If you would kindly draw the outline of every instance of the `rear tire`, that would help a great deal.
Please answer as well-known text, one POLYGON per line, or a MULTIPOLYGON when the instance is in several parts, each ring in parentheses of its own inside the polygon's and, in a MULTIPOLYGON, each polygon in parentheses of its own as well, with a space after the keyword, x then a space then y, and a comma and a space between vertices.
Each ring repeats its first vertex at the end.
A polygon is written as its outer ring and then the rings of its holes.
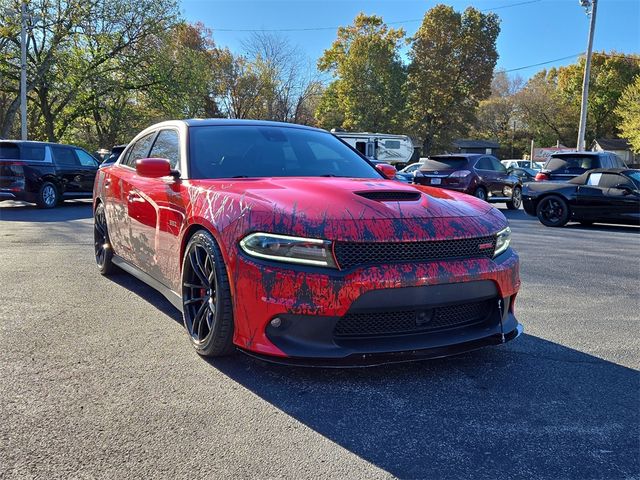
POLYGON ((511 210, 518 210, 520 207, 522 203, 522 193, 521 188, 516 186, 513 190, 512 195, 512 200, 507 202, 506 203, 508 209, 511 210))
POLYGON ((46 209, 54 208, 60 201, 58 190, 54 184, 50 182, 44 182, 40 188, 36 202, 38 207, 46 209))
POLYGON ((475 197, 484 201, 487 201, 487 192, 485 188, 481 186, 475 190, 474 195, 475 197))
POLYGON ((185 250, 182 266, 182 294, 184 323, 192 345, 199 355, 210 357, 216 357, 228 355, 234 352, 235 348, 232 341, 234 328, 231 292, 226 268, 222 254, 212 235, 207 230, 199 230, 190 239, 185 250))
POLYGON ((562 227, 567 223, 570 217, 570 210, 566 201, 562 198, 556 195, 553 195, 542 198, 539 202, 536 209, 536 214, 541 223, 546 226, 553 227, 562 227))
POLYGON ((113 255, 113 251, 111 246, 107 228, 104 206, 101 202, 96 208, 94 215, 94 246, 96 262, 99 270, 102 275, 109 276, 116 268, 112 261, 113 255))

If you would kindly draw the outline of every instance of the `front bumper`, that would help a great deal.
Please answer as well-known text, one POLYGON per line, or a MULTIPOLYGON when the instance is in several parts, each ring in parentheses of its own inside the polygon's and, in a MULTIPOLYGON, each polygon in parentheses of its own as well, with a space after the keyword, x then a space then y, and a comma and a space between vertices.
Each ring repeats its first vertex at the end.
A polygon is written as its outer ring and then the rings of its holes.
POLYGON ((519 286, 518 256, 510 249, 493 260, 485 258, 428 262, 414 265, 402 264, 359 268, 345 272, 293 267, 286 268, 278 264, 263 262, 239 255, 234 269, 234 317, 235 323, 234 344, 253 355, 265 355, 286 363, 368 364, 379 361, 398 361, 451 355, 488 345, 502 343, 517 336, 518 323, 514 315, 514 302, 519 286), (357 331, 355 335, 339 333, 337 325, 351 315, 392 315, 400 310, 411 318, 415 311, 417 328, 370 333, 357 331), (486 301, 482 316, 431 328, 424 318, 433 319, 437 310, 486 301))

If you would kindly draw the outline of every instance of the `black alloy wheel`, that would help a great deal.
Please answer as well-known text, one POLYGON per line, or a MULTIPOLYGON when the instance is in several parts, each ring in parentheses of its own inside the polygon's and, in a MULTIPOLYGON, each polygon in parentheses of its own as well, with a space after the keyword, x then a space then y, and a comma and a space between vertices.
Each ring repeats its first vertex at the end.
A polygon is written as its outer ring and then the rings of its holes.
POLYGON ((536 211, 538 218, 543 225, 551 227, 562 227, 569 221, 570 214, 569 208, 566 201, 560 197, 555 195, 553 196, 544 197, 538 204, 536 211))
POLYGON ((522 203, 522 192, 520 186, 514 186, 512 193, 512 199, 506 203, 508 210, 518 210, 522 203))
POLYGON ((42 208, 48 209, 53 208, 59 203, 59 197, 58 190, 54 184, 50 182, 44 182, 39 191, 37 199, 37 207, 42 208))
POLYGON ((209 232, 201 229, 192 236, 185 250, 182 269, 182 295, 184 324, 193 346, 200 355, 207 356, 222 356, 232 353, 234 349, 232 341, 233 333, 233 321, 230 288, 222 255, 215 241, 209 232))
POLYGON ((94 246, 96 262, 99 270, 101 274, 106 275, 112 273, 115 267, 112 261, 113 253, 110 242, 107 226, 104 206, 101 202, 96 208, 94 215, 94 246))
POLYGON ((474 195, 475 197, 484 201, 487 201, 487 192, 485 188, 481 186, 475 190, 474 195))

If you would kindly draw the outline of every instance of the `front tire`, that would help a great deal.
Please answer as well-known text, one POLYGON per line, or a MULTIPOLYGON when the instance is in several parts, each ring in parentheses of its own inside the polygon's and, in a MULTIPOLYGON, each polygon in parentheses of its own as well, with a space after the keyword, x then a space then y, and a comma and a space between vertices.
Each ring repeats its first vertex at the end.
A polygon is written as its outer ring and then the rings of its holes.
POLYGON ((570 217, 570 210, 566 201, 562 198, 555 195, 542 198, 536 207, 536 213, 538 218, 543 225, 551 227, 562 227, 567 223, 570 217))
POLYGON ((58 204, 60 200, 58 190, 54 184, 50 182, 44 182, 40 188, 37 199, 36 203, 39 208, 49 209, 54 207, 58 204))
POLYGON ((184 324, 192 345, 200 356, 217 357, 231 354, 235 349, 232 342, 234 327, 230 287, 224 260, 219 248, 211 234, 205 230, 199 230, 190 239, 185 250, 182 267, 182 292, 184 324))
POLYGON ((507 202, 506 203, 508 209, 511 210, 518 210, 520 207, 522 203, 522 192, 520 187, 514 187, 512 194, 512 200, 507 202))
POLYGON ((106 276, 112 273, 116 267, 112 262, 113 254, 108 233, 104 206, 101 202, 96 208, 94 215, 94 246, 96 262, 99 270, 101 274, 106 276))
POLYGON ((475 197, 484 201, 487 201, 487 191, 484 187, 480 186, 475 190, 474 195, 475 197))

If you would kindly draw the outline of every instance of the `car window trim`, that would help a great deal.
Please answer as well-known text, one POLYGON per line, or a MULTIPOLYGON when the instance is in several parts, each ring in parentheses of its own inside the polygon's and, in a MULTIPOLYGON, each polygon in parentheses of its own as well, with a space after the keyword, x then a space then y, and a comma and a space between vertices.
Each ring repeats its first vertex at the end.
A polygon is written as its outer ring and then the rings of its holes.
MULTIPOLYGON (((133 140, 127 147, 126 154, 127 152, 127 161, 130 155, 137 142, 150 135, 153 135, 153 138, 149 148, 146 153, 147 157, 148 156, 155 141, 159 130, 154 130, 142 135, 138 138, 133 140)), ((125 155, 121 155, 115 163, 120 166, 135 171, 135 167, 132 167, 126 164, 120 163, 120 159, 125 155)), ((142 158, 147 158, 146 156, 142 158)))
POLYGON ((177 127, 171 126, 166 126, 168 127, 163 127, 155 131, 156 134, 149 150, 148 155, 150 155, 152 151, 161 132, 165 131, 169 131, 171 130, 176 132, 178 139, 177 149, 178 153, 178 160, 176 166, 176 170, 181 173, 182 155, 181 148, 181 144, 180 131, 177 127))

